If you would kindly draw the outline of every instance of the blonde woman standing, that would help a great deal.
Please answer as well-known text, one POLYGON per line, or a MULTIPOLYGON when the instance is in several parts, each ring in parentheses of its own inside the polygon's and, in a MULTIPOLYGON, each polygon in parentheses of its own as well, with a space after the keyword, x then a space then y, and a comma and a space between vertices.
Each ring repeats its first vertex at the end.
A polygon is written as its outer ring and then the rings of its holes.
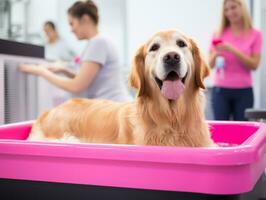
POLYGON ((215 69, 214 82, 214 87, 212 93, 213 107, 215 120, 228 120, 232 118, 233 120, 242 121, 246 120, 244 114, 245 109, 253 107, 254 97, 253 98, 252 79, 251 72, 257 69, 261 58, 262 38, 262 33, 253 28, 250 15, 249 14, 245 0, 223 0, 222 9, 222 16, 220 28, 218 32, 214 34, 210 50, 209 62, 211 67, 215 69))

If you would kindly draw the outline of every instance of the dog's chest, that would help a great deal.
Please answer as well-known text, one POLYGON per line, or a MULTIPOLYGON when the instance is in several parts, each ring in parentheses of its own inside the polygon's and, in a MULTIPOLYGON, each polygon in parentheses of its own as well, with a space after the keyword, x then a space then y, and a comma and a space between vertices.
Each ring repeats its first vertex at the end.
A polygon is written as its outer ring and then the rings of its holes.
POLYGON ((175 146, 179 145, 182 140, 183 136, 183 133, 179 131, 177 131, 173 129, 165 128, 167 129, 154 128, 156 129, 151 130, 146 133, 145 142, 145 144, 150 145, 154 145, 171 146, 175 146))

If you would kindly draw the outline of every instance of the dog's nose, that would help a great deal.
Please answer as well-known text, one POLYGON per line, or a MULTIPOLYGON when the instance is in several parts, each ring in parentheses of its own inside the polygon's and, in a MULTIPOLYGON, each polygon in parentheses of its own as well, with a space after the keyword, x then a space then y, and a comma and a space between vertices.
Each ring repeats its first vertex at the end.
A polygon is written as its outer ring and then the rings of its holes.
POLYGON ((175 52, 170 52, 166 54, 163 58, 163 62, 166 64, 170 65, 174 65, 179 64, 180 60, 180 55, 175 52))

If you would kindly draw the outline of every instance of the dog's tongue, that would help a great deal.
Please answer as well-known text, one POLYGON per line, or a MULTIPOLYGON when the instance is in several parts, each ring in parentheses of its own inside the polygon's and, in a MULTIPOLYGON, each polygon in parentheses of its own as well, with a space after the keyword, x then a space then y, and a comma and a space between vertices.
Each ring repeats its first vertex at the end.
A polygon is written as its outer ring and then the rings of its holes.
POLYGON ((180 97, 183 92, 185 87, 181 80, 177 80, 173 81, 169 80, 164 80, 163 83, 161 91, 164 97, 170 100, 176 100, 180 97))

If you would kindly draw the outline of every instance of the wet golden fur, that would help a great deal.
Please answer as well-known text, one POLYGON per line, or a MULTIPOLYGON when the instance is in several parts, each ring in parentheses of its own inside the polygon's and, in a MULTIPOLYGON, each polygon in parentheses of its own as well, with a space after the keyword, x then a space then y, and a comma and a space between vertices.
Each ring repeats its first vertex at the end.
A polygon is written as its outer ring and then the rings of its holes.
POLYGON ((135 57, 129 78, 129 82, 131 86, 137 89, 137 94, 134 102, 124 103, 118 103, 106 100, 73 99, 49 111, 44 113, 39 117, 34 125, 29 137, 30 140, 59 140, 68 141, 64 138, 74 138, 82 142, 104 143, 127 144, 150 145, 187 146, 212 146, 213 142, 210 138, 208 127, 205 121, 203 111, 204 97, 201 91, 204 87, 203 80, 208 74, 209 70, 201 55, 197 46, 193 40, 187 36, 175 30, 169 30, 156 33, 152 38, 139 48, 135 57), (153 79, 151 74, 152 68, 147 60, 159 59, 155 55, 147 59, 148 49, 154 37, 159 37, 162 42, 172 40, 172 35, 176 33, 186 41, 188 45, 188 50, 184 55, 188 57, 188 74, 185 83, 185 89, 183 94, 177 101, 169 100, 162 96, 160 90, 153 79))

